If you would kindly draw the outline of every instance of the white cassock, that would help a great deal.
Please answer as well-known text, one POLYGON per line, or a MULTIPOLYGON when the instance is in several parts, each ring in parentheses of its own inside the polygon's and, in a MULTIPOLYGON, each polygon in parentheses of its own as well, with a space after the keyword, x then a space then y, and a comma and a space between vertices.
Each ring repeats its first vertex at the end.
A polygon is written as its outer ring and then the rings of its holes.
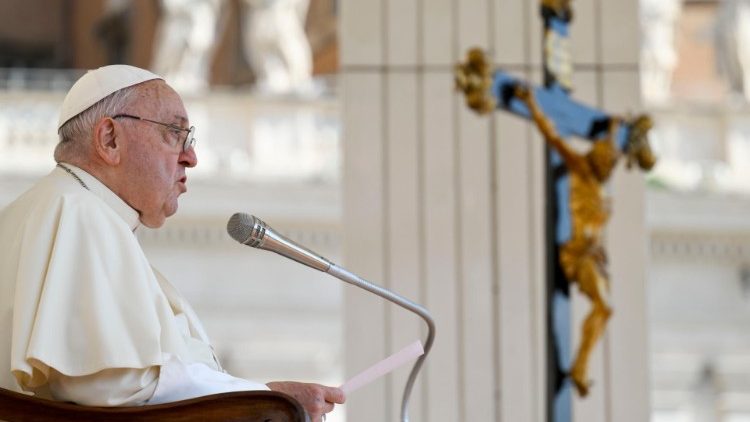
POLYGON ((133 232, 139 225, 138 213, 97 179, 77 167, 65 164, 87 185, 88 190, 61 168, 57 168, 0 213, 0 374, 0 387, 20 391, 29 391, 43 397, 89 405, 112 406, 162 403, 227 391, 267 390, 266 385, 230 376, 223 371, 196 314, 173 286, 150 266, 133 232))

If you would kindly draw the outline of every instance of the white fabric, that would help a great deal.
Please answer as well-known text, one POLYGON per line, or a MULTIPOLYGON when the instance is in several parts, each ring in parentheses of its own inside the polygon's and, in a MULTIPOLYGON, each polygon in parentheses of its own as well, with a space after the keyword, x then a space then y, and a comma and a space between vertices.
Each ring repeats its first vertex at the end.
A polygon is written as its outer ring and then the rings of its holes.
POLYGON ((89 71, 72 86, 65 98, 62 105, 58 123, 58 130, 69 120, 111 94, 121 89, 151 80, 163 78, 149 71, 137 67, 126 65, 110 65, 89 71))
POLYGON ((261 390, 270 390, 266 385, 234 377, 226 373, 213 370, 203 363, 186 363, 175 357, 169 357, 161 368, 157 386, 148 404, 158 404, 193 398, 208 395, 236 391, 261 390))
POLYGON ((120 368, 106 369, 91 375, 71 377, 50 369, 48 377, 48 383, 32 390, 35 395, 42 398, 66 402, 74 402, 82 405, 111 407, 116 406, 136 406, 146 404, 153 395, 159 380, 160 366, 143 369, 128 369, 120 368))
MULTIPOLYGON (((206 371, 224 375, 199 321, 189 305, 165 279, 151 268, 132 231, 138 226, 138 213, 97 180, 79 168, 68 165, 91 189, 86 191, 71 175, 58 168, 0 213, 0 338, 6 339, 0 343, 0 387, 20 391, 35 391, 53 398, 77 401, 97 390, 104 405, 139 404, 145 399, 141 389, 160 390, 159 396, 182 398, 188 385, 178 386, 183 393, 170 393, 169 381, 159 381, 161 387, 154 387, 154 369, 176 360, 181 363, 177 369, 160 368, 173 379, 193 380, 198 391, 209 391, 200 385, 206 371), (193 364, 199 364, 198 375, 174 376, 193 364)), ((241 389, 266 389, 265 385, 247 382, 241 389)), ((223 379, 233 386, 240 387, 234 380, 223 379)))

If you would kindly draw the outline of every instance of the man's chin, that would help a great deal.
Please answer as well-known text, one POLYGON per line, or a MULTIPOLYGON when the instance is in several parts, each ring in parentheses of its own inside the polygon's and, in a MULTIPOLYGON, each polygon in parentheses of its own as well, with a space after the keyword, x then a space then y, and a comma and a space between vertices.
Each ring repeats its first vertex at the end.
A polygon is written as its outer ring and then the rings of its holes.
POLYGON ((147 227, 156 229, 164 225, 166 219, 170 217, 176 213, 178 208, 178 203, 176 198, 172 201, 166 203, 160 211, 151 215, 147 215, 141 212, 139 217, 142 224, 147 227))
POLYGON ((140 219, 141 224, 149 228, 153 229, 157 229, 164 225, 166 219, 165 217, 157 218, 146 218, 142 215, 141 214, 140 219))

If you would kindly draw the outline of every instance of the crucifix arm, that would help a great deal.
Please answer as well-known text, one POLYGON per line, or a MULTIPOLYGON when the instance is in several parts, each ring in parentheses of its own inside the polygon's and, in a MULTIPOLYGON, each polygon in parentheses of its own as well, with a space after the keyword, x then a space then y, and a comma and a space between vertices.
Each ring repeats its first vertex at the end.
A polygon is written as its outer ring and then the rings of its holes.
POLYGON ((527 106, 531 117, 547 142, 560 154, 568 166, 576 166, 580 164, 581 158, 578 154, 569 147, 556 131, 554 125, 542 112, 533 96, 533 94, 529 88, 523 85, 517 85, 514 92, 515 96, 527 106))

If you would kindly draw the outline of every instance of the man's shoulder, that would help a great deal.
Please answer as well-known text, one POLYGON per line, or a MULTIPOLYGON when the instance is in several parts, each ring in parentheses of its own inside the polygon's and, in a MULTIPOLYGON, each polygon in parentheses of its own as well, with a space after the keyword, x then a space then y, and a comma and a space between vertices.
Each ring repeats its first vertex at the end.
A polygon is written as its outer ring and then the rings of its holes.
POLYGON ((41 179, 14 201, 0 211, 0 226, 9 224, 14 225, 21 221, 29 219, 39 219, 46 215, 58 215, 64 212, 79 212, 83 210, 93 210, 104 205, 96 196, 81 186, 59 177, 53 173, 41 179))

